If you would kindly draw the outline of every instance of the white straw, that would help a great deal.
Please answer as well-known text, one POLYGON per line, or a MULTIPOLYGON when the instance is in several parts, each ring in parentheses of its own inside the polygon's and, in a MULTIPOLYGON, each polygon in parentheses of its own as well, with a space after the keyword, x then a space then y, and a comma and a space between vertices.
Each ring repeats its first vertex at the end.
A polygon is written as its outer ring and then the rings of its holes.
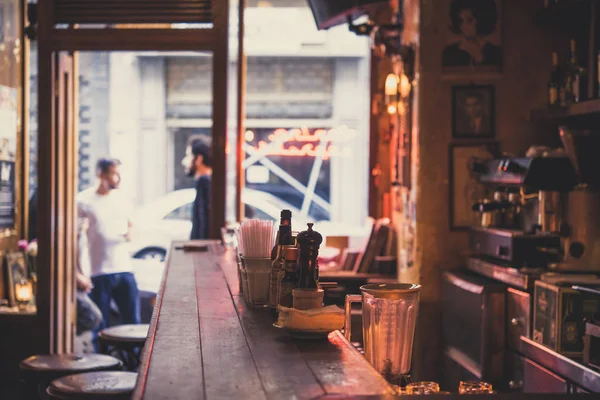
POLYGON ((245 220, 240 226, 240 228, 235 230, 235 234, 238 242, 238 252, 246 257, 259 258, 268 258, 274 245, 275 237, 275 227, 272 221, 252 220, 245 220))

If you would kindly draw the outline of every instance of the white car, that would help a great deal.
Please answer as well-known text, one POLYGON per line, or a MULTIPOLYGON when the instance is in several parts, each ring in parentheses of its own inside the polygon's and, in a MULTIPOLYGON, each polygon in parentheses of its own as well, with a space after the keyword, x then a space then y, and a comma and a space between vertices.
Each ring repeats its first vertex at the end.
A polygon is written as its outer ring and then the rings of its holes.
MULTIPOLYGON (((133 217, 134 229, 133 233, 132 252, 134 258, 163 260, 172 241, 183 240, 188 240, 192 225, 191 221, 193 205, 196 193, 194 189, 183 189, 171 192, 160 198, 143 206, 133 217)), ((298 226, 305 226, 305 222, 299 219, 300 211, 278 198, 268 193, 245 188, 242 193, 242 201, 246 206, 246 213, 248 217, 266 220, 278 221, 282 209, 290 209, 298 226)))
MULTIPOLYGON (((193 204, 196 194, 195 189, 184 189, 171 192, 164 196, 143 206, 133 217, 133 240, 131 244, 132 256, 138 259, 150 259, 163 261, 173 241, 188 240, 192 225, 191 220, 193 204)), ((335 224, 328 221, 316 221, 301 217, 301 211, 275 196, 266 192, 245 188, 242 193, 242 202, 246 205, 246 217, 278 222, 281 210, 288 209, 292 211, 294 230, 304 230, 307 222, 315 222, 315 229, 325 236, 339 235, 363 238, 369 235, 371 228, 371 223, 366 223, 363 227, 351 228, 344 224, 335 224)))

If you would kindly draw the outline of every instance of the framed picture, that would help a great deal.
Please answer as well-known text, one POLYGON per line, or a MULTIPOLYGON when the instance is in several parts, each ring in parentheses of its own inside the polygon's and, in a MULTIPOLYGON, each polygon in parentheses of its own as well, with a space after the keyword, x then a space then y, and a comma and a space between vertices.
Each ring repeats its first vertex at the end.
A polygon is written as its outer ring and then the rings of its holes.
POLYGON ((16 292, 16 284, 20 282, 23 279, 28 279, 28 270, 24 255, 22 252, 12 252, 5 255, 5 266, 7 278, 6 282, 7 290, 7 296, 10 306, 13 306, 17 305, 16 292))
POLYGON ((449 202, 450 208, 449 223, 451 231, 467 230, 470 227, 479 224, 479 215, 472 211, 472 206, 486 198, 488 194, 484 185, 480 184, 471 169, 471 165, 473 161, 491 159, 498 155, 498 144, 494 140, 489 142, 469 143, 461 143, 451 144, 449 148, 449 202))
POLYGON ((502 0, 445 0, 438 6, 445 6, 447 11, 446 27, 448 40, 443 50, 442 57, 442 68, 444 73, 501 72, 503 63, 502 28, 502 0))
POLYGON ((495 89, 493 85, 460 85, 452 87, 452 138, 478 138, 483 139, 495 137, 495 89))

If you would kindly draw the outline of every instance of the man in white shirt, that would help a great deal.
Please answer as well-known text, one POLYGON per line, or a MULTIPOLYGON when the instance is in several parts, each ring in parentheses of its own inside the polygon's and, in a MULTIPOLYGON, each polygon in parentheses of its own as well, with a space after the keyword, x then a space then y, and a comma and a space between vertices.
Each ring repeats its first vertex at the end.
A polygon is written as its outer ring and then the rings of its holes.
POLYGON ((103 316, 103 322, 97 331, 110 326, 110 305, 112 299, 117 304, 123 324, 140 324, 140 302, 137 284, 133 272, 128 243, 130 239, 131 224, 129 217, 131 210, 129 203, 119 190, 120 179, 119 168, 120 162, 113 159, 100 159, 97 164, 98 185, 80 193, 77 197, 79 227, 87 227, 87 246, 91 280, 85 281, 85 277, 78 276, 78 287, 84 289, 91 290, 90 296, 100 310, 103 316))

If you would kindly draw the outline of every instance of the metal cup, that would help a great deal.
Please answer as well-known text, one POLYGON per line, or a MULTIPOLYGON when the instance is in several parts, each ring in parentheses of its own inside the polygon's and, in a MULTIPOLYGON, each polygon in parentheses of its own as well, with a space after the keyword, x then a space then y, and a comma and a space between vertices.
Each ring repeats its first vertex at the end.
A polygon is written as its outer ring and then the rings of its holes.
POLYGON ((388 379, 408 373, 410 369, 414 336, 421 286, 416 284, 396 283, 398 284, 370 284, 361 286, 361 295, 347 295, 345 307, 346 320, 345 327, 346 338, 350 341, 351 323, 351 303, 356 302, 362 302, 362 320, 365 357, 378 372, 388 379))

